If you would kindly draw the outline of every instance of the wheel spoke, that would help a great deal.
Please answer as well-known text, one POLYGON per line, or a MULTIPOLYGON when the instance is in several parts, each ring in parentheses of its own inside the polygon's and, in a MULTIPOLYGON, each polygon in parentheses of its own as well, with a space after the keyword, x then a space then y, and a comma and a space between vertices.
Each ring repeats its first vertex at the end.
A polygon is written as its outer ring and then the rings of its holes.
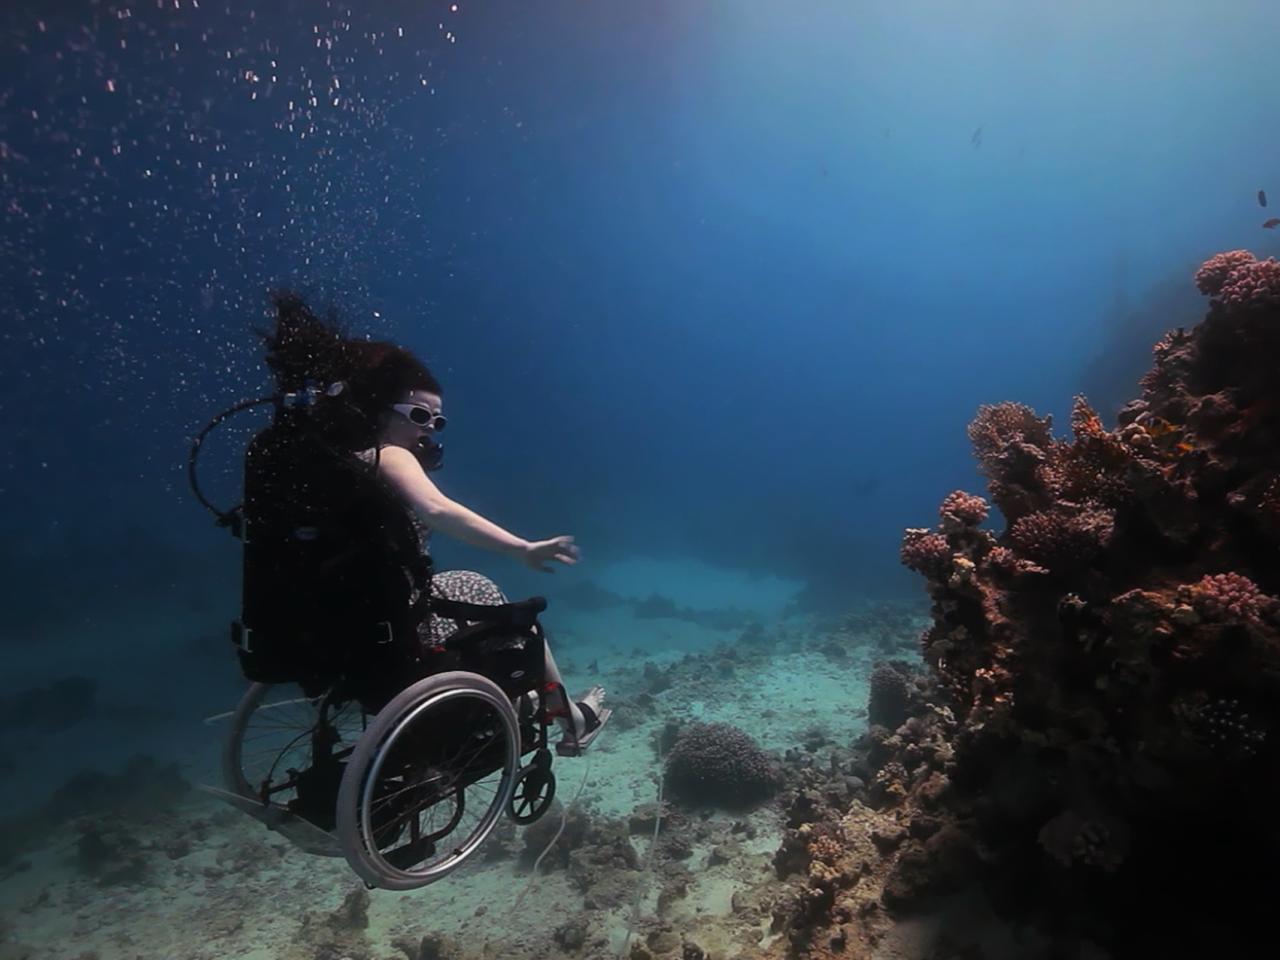
MULTIPOLYGON (((522 817, 537 811, 542 800, 513 774, 520 768, 512 765, 512 747, 520 743, 519 727, 513 734, 505 706, 479 690, 425 687, 420 700, 401 700, 394 714, 382 714, 370 724, 368 715, 361 716, 379 741, 355 744, 352 760, 361 764, 349 774, 359 777, 359 801, 353 826, 361 843, 350 856, 359 856, 358 872, 370 883, 422 885, 449 871, 475 850, 501 815, 516 809, 522 817)), ((350 813, 345 805, 339 813, 339 822, 350 813)))

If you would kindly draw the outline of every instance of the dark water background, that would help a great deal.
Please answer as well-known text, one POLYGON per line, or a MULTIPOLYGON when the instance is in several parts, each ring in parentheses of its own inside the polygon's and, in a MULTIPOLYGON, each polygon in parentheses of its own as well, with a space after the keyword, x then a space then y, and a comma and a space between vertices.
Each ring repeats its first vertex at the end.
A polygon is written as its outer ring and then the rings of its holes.
MULTIPOLYGON (((0 696, 74 672, 94 675, 121 704, 218 700, 236 677, 222 632, 235 611, 236 549, 185 493, 186 442, 210 414, 266 387, 253 330, 267 322, 266 290, 288 284, 339 310, 354 330, 401 341, 425 357, 444 382, 450 421, 445 491, 526 537, 576 534, 588 561, 552 582, 442 541, 442 563, 486 568, 514 594, 565 591, 590 581, 592 564, 631 556, 682 557, 807 582, 802 609, 836 611, 866 597, 920 597, 919 583, 896 560, 902 527, 932 524, 939 499, 956 486, 978 489, 964 428, 980 403, 1019 398, 1064 423, 1073 393, 1084 391, 1108 414, 1130 395, 1160 331, 1197 320, 1202 305, 1189 280, 1198 261, 1221 248, 1276 252, 1255 192, 1270 185, 1280 203, 1280 130, 1271 96, 1280 11, 1272 2, 1067 3, 627 3, 251 2, 244 0, 13 3, 0 10, 0 382, 3 622, 0 696)), ((211 493, 234 499, 238 452, 252 418, 211 443, 206 462, 211 493)))

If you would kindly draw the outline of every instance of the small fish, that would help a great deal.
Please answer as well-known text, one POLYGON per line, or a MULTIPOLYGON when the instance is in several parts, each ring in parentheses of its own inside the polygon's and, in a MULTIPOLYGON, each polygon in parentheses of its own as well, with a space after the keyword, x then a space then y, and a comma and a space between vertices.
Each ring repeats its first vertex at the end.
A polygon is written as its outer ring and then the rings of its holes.
POLYGON ((1270 218, 1262 224, 1263 228, 1268 229, 1273 229, 1280 225, 1280 218, 1270 218))
POLYGON ((1260 206, 1265 208, 1267 205, 1267 199, 1266 195, 1265 190, 1260 189, 1257 194, 1257 198, 1260 206))
POLYGON ((982 138, 983 126, 979 125, 974 131, 971 137, 971 145, 976 148, 981 146, 982 138))
POLYGON ((1181 453, 1187 453, 1191 452, 1195 449, 1193 445, 1185 441, 1177 443, 1175 449, 1181 453))
POLYGON ((1179 431, 1180 429, 1161 417, 1150 417, 1143 425, 1147 433, 1154 438, 1162 438, 1179 431))

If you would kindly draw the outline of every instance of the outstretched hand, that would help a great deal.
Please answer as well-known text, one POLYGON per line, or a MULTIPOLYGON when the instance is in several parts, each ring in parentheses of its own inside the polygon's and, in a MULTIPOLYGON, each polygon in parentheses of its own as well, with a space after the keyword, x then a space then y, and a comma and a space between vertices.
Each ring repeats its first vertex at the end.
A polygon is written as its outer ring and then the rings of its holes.
POLYGON ((525 547, 522 554, 523 561, 533 569, 549 573, 555 571, 548 564, 553 561, 569 565, 577 563, 580 558, 580 552, 572 536, 560 536, 546 540, 529 542, 525 547))

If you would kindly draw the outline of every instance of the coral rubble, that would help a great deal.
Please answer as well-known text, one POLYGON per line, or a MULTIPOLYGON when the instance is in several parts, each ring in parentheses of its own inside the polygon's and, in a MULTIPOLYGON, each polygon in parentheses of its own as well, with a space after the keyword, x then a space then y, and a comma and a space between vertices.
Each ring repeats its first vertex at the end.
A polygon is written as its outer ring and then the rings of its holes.
POLYGON ((945 497, 937 526, 905 531, 901 560, 927 579, 933 622, 921 637, 928 695, 903 702, 896 677, 880 671, 872 684, 872 725, 849 772, 860 788, 841 794, 836 777, 817 778, 792 801, 793 822, 776 861, 790 887, 775 909, 775 924, 800 956, 867 956, 898 918, 976 889, 1004 919, 1056 944, 1054 956, 1176 956, 1236 954, 1269 936, 1273 891, 1242 865, 1280 854, 1275 799, 1280 783, 1280 375, 1280 264, 1234 250, 1209 259, 1194 278, 1211 303, 1200 325, 1170 332, 1154 348, 1152 367, 1110 430, 1082 396, 1074 401, 1070 438, 1054 437, 1051 420, 1016 402, 983 406, 968 432, 1004 528, 986 531, 987 500, 958 490, 945 497))

